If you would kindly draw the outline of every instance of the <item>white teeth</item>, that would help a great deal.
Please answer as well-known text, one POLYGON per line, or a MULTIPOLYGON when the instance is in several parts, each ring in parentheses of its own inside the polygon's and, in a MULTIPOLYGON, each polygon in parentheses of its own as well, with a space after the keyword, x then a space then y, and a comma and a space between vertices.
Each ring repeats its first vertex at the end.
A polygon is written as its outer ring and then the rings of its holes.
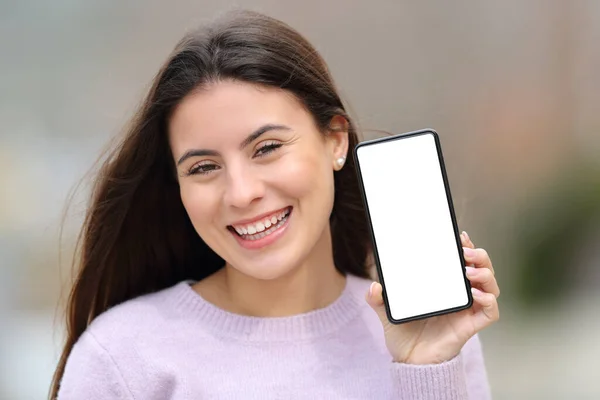
POLYGON ((280 221, 275 225, 273 225, 268 229, 262 232, 254 233, 256 234, 251 234, 243 235, 245 240, 248 240, 252 241, 257 240, 269 235, 277 230, 283 225, 284 225, 287 219, 287 215, 282 221, 280 221))
POLYGON ((281 221, 287 216, 288 212, 287 210, 263 220, 251 225, 234 227, 234 230, 240 235, 256 235, 256 238, 262 237, 269 234, 281 225, 281 221))

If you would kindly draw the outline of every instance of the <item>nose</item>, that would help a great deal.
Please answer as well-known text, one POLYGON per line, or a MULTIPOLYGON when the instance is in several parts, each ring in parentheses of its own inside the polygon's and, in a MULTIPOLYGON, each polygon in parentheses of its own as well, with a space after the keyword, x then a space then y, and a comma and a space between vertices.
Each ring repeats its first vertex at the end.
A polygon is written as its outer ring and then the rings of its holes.
POLYGON ((237 167, 228 169, 227 180, 227 184, 223 199, 224 205, 237 208, 244 208, 249 206, 257 200, 263 197, 265 188, 263 181, 251 167, 241 165, 237 167))

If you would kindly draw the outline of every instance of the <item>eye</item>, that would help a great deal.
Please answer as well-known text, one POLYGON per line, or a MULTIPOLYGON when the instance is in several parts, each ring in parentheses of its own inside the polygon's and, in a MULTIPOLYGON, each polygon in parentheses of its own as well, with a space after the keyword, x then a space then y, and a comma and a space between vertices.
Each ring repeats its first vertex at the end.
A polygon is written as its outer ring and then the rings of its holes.
POLYGON ((219 166, 217 164, 205 161, 201 161, 201 162, 195 164, 191 167, 187 173, 188 177, 190 175, 207 175, 211 173, 211 172, 219 169, 219 166))
POLYGON ((272 141, 268 141, 263 144, 261 144, 254 154, 255 157, 261 157, 269 154, 282 146, 282 144, 277 142, 272 141))

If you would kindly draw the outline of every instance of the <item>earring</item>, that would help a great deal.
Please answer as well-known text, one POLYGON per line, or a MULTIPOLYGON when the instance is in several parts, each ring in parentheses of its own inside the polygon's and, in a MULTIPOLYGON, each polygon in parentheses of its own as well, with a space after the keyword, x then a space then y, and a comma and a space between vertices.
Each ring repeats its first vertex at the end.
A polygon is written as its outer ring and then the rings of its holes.
POLYGON ((345 160, 345 157, 341 156, 343 157, 338 158, 336 161, 337 165, 341 168, 344 164, 345 160))

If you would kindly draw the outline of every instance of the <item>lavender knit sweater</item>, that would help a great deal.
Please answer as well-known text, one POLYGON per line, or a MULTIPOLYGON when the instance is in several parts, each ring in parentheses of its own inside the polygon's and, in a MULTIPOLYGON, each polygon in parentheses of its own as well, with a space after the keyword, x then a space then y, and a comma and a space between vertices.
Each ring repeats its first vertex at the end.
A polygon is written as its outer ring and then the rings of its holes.
POLYGON ((378 399, 490 399, 490 394, 479 340, 476 336, 468 342, 459 356, 445 363, 436 365, 406 365, 393 362, 385 346, 381 324, 364 299, 370 282, 350 275, 342 295, 328 307, 301 315, 279 318, 257 318, 231 314, 205 301, 185 281, 159 292, 133 299, 113 308, 96 318, 76 344, 68 360, 58 396, 59 400, 134 399, 140 400, 191 399, 378 399))

